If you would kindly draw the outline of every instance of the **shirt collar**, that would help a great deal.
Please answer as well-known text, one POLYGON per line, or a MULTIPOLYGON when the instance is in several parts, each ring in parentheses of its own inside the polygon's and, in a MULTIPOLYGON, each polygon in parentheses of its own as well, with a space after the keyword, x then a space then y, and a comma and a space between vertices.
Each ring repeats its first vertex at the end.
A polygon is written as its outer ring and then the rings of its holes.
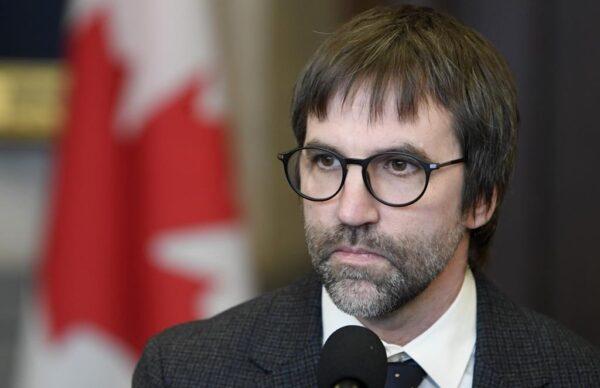
MULTIPOLYGON (((437 385, 443 387, 458 387, 475 346, 476 334, 476 290, 475 283, 471 270, 467 269, 462 286, 455 300, 444 314, 431 326, 424 332, 404 346, 386 343, 382 341, 386 350, 387 357, 403 361, 408 358, 414 359, 437 385)), ((323 287, 322 299, 323 344, 334 331, 344 326, 351 325, 363 326, 356 318, 338 309, 325 289, 323 287)))

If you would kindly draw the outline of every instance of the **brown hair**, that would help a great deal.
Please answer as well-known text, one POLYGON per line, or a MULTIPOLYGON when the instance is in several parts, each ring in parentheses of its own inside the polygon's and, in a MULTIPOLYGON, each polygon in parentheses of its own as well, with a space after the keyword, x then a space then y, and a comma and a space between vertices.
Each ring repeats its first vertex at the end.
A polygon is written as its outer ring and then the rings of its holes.
POLYGON ((469 258, 471 266, 478 267, 484 263, 497 224, 499 208, 506 190, 515 159, 518 116, 515 84, 506 62, 490 43, 475 31, 449 16, 426 7, 403 6, 396 8, 374 8, 353 18, 325 40, 309 62, 296 83, 292 104, 292 127, 299 146, 305 142, 307 116, 314 115, 320 119, 326 118, 328 105, 333 97, 338 94, 347 102, 352 99, 359 88, 368 90, 370 118, 375 121, 382 114, 387 97, 394 96, 399 120, 414 119, 421 103, 432 101, 445 108, 452 116, 455 133, 467 161, 462 203, 463 211, 469 211, 478 202, 491 203, 495 190, 497 207, 491 220, 483 226, 472 231, 469 258))

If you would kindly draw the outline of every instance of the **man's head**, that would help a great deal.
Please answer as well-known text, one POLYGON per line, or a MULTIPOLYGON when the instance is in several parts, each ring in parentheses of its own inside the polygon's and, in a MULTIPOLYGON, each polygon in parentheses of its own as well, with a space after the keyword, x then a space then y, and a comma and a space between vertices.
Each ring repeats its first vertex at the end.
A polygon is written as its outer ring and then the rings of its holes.
POLYGON ((309 252, 330 293, 340 307, 359 316, 378 316, 392 311, 424 290, 462 249, 466 259, 468 246, 470 266, 480 266, 484 260, 497 223, 498 206, 502 201, 513 166, 518 116, 514 84, 506 63, 488 42, 475 32, 450 17, 425 8, 408 6, 395 9, 379 8, 361 14, 343 26, 326 40, 317 51, 297 83, 292 106, 292 124, 299 146, 315 145, 333 150, 342 157, 363 159, 384 151, 399 150, 423 160, 426 165, 464 158, 464 162, 431 171, 425 193, 416 202, 404 207, 389 206, 376 199, 367 188, 379 185, 372 170, 362 178, 361 166, 348 164, 344 185, 334 197, 324 201, 303 201, 309 252))

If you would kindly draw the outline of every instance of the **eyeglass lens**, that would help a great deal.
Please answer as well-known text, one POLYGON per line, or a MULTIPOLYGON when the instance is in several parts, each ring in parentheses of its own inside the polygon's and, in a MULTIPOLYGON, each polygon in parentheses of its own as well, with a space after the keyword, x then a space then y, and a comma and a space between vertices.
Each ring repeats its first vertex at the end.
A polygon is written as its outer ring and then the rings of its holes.
MULTIPOLYGON (((425 188, 427 177, 425 171, 419 162, 410 156, 396 153, 386 153, 373 158, 367 166, 368 183, 374 196, 381 201, 396 205, 402 205, 413 201, 419 197, 425 188)), ((344 177, 344 170, 342 162, 335 154, 319 149, 304 148, 296 151, 289 158, 286 172, 293 188, 304 196, 316 200, 325 200, 335 195, 342 185, 344 177)))

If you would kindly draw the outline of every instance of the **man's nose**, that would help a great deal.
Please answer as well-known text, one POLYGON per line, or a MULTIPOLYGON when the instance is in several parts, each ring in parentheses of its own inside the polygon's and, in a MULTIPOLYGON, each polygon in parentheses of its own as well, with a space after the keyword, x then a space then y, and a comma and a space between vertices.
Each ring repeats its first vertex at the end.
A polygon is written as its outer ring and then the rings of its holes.
POLYGON ((360 166, 349 166, 348 171, 343 188, 338 195, 338 217, 341 223, 348 225, 357 226, 375 223, 379 220, 378 202, 369 192, 363 179, 360 166))

